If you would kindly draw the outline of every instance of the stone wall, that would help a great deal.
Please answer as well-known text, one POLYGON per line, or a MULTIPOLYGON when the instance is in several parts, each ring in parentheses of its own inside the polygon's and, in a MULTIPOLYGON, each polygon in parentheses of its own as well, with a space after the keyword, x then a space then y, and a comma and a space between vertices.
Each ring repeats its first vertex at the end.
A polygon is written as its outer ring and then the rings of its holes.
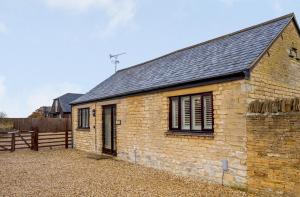
POLYGON ((300 56, 300 38, 298 33, 295 27, 295 24, 291 22, 281 35, 275 42, 268 51, 254 68, 251 72, 249 83, 249 90, 250 88, 248 103, 254 100, 259 99, 263 100, 266 99, 287 98, 296 97, 300 97, 300 62, 293 58, 289 57, 289 49, 293 46, 298 49, 298 56, 300 56))
MULTIPOLYGON (((98 144, 101 140, 97 135, 96 127, 98 127, 99 128, 101 123, 99 121, 101 120, 96 120, 96 118, 92 116, 92 111, 97 108, 95 107, 96 103, 92 103, 88 104, 82 105, 79 107, 73 107, 72 110, 72 126, 73 130, 74 146, 75 148, 89 152, 96 152, 96 147, 98 141, 98 144), (89 119, 90 125, 90 129, 78 129, 78 108, 90 108, 90 121, 89 119)), ((101 117, 98 109, 98 111, 96 115, 97 117, 101 117)), ((98 151, 100 151, 99 149, 98 147, 98 151)))
POLYGON ((73 108, 73 122, 75 145, 76 149, 95 152, 97 146, 97 151, 101 153, 102 143, 102 105, 116 104, 117 108, 117 120, 121 120, 121 125, 117 125, 117 157, 122 160, 133 162, 147 166, 168 171, 180 175, 192 176, 201 179, 218 183, 222 183, 222 168, 221 159, 227 159, 229 163, 229 171, 225 173, 224 184, 239 187, 247 187, 246 146, 246 119, 247 105, 246 100, 247 90, 244 80, 225 83, 170 91, 160 92, 128 97, 120 99, 75 106, 73 108), (188 136, 166 135, 168 128, 169 102, 168 98, 174 96, 197 93, 209 92, 213 91, 214 107, 214 136, 188 136), (96 108, 97 113, 96 117, 90 117, 91 127, 89 131, 77 130, 77 112, 78 108, 91 106, 91 110, 96 108), (97 137, 95 141, 95 133, 97 137))
POLYGON ((248 184, 249 190, 270 196, 300 196, 300 112, 292 112, 288 113, 266 114, 249 114, 247 117, 247 145, 248 155, 247 159, 248 177, 249 177, 248 184))

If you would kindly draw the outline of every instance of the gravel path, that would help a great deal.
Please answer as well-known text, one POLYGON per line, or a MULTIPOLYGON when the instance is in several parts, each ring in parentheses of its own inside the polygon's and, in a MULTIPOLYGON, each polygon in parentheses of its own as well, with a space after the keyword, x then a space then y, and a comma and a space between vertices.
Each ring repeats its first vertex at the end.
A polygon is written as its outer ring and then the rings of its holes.
POLYGON ((247 196, 247 193, 216 185, 204 183, 186 178, 174 176, 165 172, 139 166, 120 161, 110 159, 102 160, 97 160, 89 159, 85 153, 74 150, 48 150, 37 152, 32 151, 17 151, 13 153, 0 153, 0 196, 97 196, 223 196, 239 196, 237 197, 247 196))

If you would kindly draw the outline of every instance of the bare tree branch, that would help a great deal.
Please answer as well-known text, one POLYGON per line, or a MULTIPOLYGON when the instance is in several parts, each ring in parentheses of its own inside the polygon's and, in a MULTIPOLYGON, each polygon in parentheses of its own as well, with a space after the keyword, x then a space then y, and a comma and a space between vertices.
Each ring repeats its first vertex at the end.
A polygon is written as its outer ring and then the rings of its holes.
POLYGON ((7 117, 6 113, 2 112, 0 112, 0 118, 6 118, 7 117))

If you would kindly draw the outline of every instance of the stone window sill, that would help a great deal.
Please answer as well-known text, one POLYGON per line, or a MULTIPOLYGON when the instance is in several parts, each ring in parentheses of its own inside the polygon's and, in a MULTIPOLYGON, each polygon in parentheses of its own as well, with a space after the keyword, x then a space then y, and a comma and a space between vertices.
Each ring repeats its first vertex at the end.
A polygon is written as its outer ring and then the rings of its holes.
POLYGON ((199 132, 195 133, 197 132, 188 132, 172 131, 167 131, 169 132, 165 132, 165 136, 170 137, 176 137, 191 138, 195 138, 210 139, 214 139, 214 133, 210 132, 201 133, 199 132))
POLYGON ((90 128, 77 128, 76 131, 78 131, 89 132, 90 130, 90 128))

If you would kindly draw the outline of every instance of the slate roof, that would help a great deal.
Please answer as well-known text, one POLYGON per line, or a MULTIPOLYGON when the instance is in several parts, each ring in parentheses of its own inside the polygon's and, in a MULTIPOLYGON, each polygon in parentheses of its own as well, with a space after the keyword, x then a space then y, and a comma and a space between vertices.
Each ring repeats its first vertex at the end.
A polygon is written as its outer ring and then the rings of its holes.
POLYGON ((120 70, 88 92, 88 93, 75 100, 72 104, 76 104, 105 99, 153 90, 164 88, 169 86, 180 85, 189 82, 204 80, 208 80, 215 77, 226 76, 236 73, 240 73, 250 68, 273 42, 279 35, 294 17, 294 13, 254 26, 205 42, 186 48, 174 52, 144 63, 120 70))
POLYGON ((66 113, 70 113, 71 111, 71 107, 70 103, 75 100, 82 96, 83 96, 83 94, 67 93, 55 99, 58 99, 63 112, 66 113))

